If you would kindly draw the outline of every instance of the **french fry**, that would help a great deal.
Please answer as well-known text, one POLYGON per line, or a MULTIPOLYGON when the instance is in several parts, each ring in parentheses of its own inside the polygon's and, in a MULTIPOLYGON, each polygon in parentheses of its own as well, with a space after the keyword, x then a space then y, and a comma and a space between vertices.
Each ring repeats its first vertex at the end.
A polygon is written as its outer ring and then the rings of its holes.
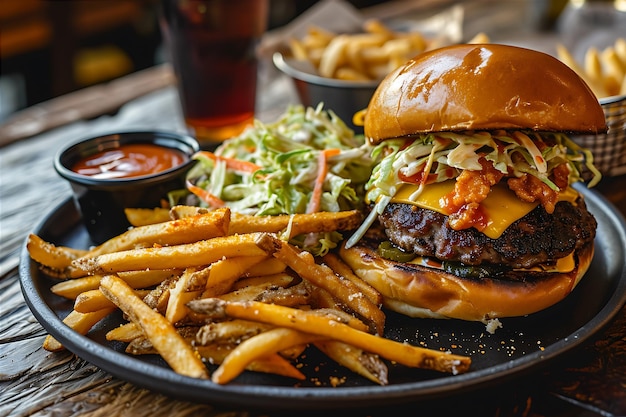
MULTIPOLYGON (((116 308, 116 306, 109 301, 98 288, 93 290, 85 291, 76 297, 74 305, 74 310, 81 313, 88 313, 93 312, 107 308, 116 308)), ((135 290, 135 294, 142 299, 150 290, 135 290)))
POLYGON ((595 81, 587 75, 584 69, 577 62, 566 47, 561 44, 557 44, 556 48, 557 50, 557 55, 560 60, 576 72, 589 86, 597 97, 603 97, 607 95, 607 94, 603 85, 595 81))
POLYGON ((174 245, 194 242, 218 236, 223 236, 227 234, 230 220, 230 209, 219 209, 202 215, 195 216, 132 228, 121 234, 108 240, 90 251, 83 256, 89 258, 109 253, 118 252, 140 246, 167 245, 174 245))
POLYGON ((318 309, 328 308, 329 309, 338 309, 337 301, 331 293, 324 289, 314 285, 311 285, 311 304, 313 308, 318 309))
POLYGON ((324 336, 301 332, 293 329, 283 328, 276 328, 261 333, 243 341, 234 348, 224 359, 222 363, 212 375, 212 381, 218 384, 225 384, 231 381, 235 378, 251 363, 257 359, 276 353, 284 349, 324 339, 324 336))
POLYGON ((241 235, 235 235, 214 238, 186 244, 161 247, 134 249, 119 252, 109 253, 89 258, 85 257, 73 261, 73 266, 84 273, 96 274, 101 273, 112 273, 124 271, 133 271, 145 269, 183 269, 187 267, 208 265, 220 259, 241 256, 260 256, 266 253, 256 245, 255 240, 258 234, 252 233, 241 235))
POLYGON ((289 238, 302 234, 320 232, 325 232, 347 230, 352 230, 356 228, 361 224, 362 218, 362 214, 356 210, 333 212, 320 212, 305 214, 282 215, 270 216, 253 216, 235 213, 232 214, 229 230, 229 234, 241 234, 262 232, 277 233, 285 230, 289 230, 289 238))
POLYGON ((304 41, 307 48, 322 48, 327 46, 337 34, 333 32, 316 25, 312 25, 308 27, 307 32, 308 36, 306 37, 304 41))
POLYGON ((337 68, 345 62, 346 57, 345 50, 351 39, 346 35, 338 35, 332 39, 332 40, 324 50, 318 69, 321 76, 329 78, 333 78, 337 68))
POLYGON ((362 317, 366 318, 370 321, 375 332, 382 334, 385 321, 385 314, 372 301, 361 293, 353 282, 339 277, 327 265, 320 265, 302 258, 296 248, 281 240, 269 234, 259 234, 256 244, 266 252, 274 256, 286 264, 300 276, 313 284, 326 290, 332 294, 342 303, 362 317))
POLYGON ((182 273, 183 269, 141 269, 143 270, 121 271, 117 275, 126 282, 131 287, 135 289, 149 288, 173 277, 178 276, 182 273))
MULTIPOLYGON (((88 313, 81 313, 73 310, 63 319, 63 323, 78 333, 83 335, 87 334, 92 327, 115 310, 115 308, 109 308, 111 307, 88 313)), ((65 349, 61 343, 51 335, 47 335, 44 341, 43 348, 48 351, 55 352, 60 351, 65 349)))
POLYGON ((165 314, 169 300, 170 292, 171 289, 174 288, 180 276, 174 276, 164 280, 160 283, 147 294, 143 299, 144 303, 146 303, 149 307, 163 315, 165 314))
POLYGON ((196 206, 181 205, 177 205, 172 207, 169 212, 169 216, 171 220, 176 220, 194 216, 208 214, 209 210, 205 208, 196 206))
POLYGON ((389 72, 402 65, 407 61, 407 56, 410 56, 411 46, 407 39, 401 38, 396 38, 398 39, 393 39, 386 42, 383 47, 389 58, 388 67, 389 72))
MULTIPOLYGON (((159 354, 158 352, 152 343, 150 339, 145 336, 142 331, 142 333, 130 341, 126 347, 125 352, 134 355, 159 354)), ((181 337, 190 345, 193 343, 194 334, 199 329, 195 326, 185 326, 176 328, 176 330, 181 337)))
POLYGON ((31 258, 42 265, 54 270, 63 271, 70 267, 72 261, 84 255, 88 251, 84 250, 78 250, 61 246, 57 246, 51 243, 45 241, 40 237, 34 234, 29 234, 27 241, 27 249, 31 258))
MULTIPOLYGON (((279 287, 286 287, 292 284, 295 278, 287 274, 278 274, 273 276, 262 277, 262 279, 247 279, 245 285, 241 285, 236 289, 220 296, 220 298, 227 300, 242 301, 250 299, 254 299, 269 289, 279 287)), ((209 297, 200 297, 204 299, 209 297)))
POLYGON ((367 19, 363 24, 363 29, 367 32, 371 33, 380 34, 387 38, 391 38, 395 37, 395 33, 379 20, 377 19, 367 19))
POLYGON ((243 277, 234 283, 231 293, 236 291, 245 290, 249 287, 256 287, 267 288, 274 286, 286 287, 298 282, 299 279, 288 272, 284 271, 276 274, 259 276, 243 277))
POLYGON ((132 355, 136 356, 143 355, 158 354, 158 351, 154 347, 148 338, 147 338, 142 334, 134 339, 130 340, 125 348, 125 352, 132 355))
POLYGON ((112 329, 108 331, 104 338, 109 341, 113 341, 130 342, 138 337, 144 336, 140 326, 132 322, 129 322, 112 329))
POLYGON ((340 309, 336 305, 328 308, 319 308, 312 310, 307 310, 312 314, 327 318, 344 324, 355 329, 365 332, 368 331, 368 326, 364 322, 350 314, 340 309))
MULTIPOLYGON (((247 370, 267 373, 279 375, 301 380, 305 379, 305 376, 287 360, 282 355, 276 354, 272 354, 257 358, 246 366, 247 370)), ((221 364, 227 356, 234 348, 234 346, 224 345, 197 346, 198 353, 209 362, 215 364, 221 364)))
POLYGON ((197 346, 204 346, 217 343, 222 344, 235 344, 239 341, 247 339, 271 328, 269 325, 264 324, 253 321, 235 319, 226 321, 209 323, 201 327, 197 333, 195 341, 197 346))
POLYGON ((202 289, 194 290, 189 291, 190 281, 194 273, 198 272, 198 268, 187 268, 179 278, 173 288, 170 289, 169 296, 165 313, 165 318, 172 323, 176 323, 184 319, 188 314, 188 308, 186 307, 186 303, 199 296, 202 294, 202 289))
POLYGON ((467 43, 470 44, 482 44, 489 43, 490 41, 490 37, 483 32, 480 32, 472 37, 467 43))
POLYGON ((612 47, 608 47, 602 51, 601 58, 604 65, 606 79, 605 84, 606 88, 610 95, 618 95, 622 87, 623 80, 626 74, 626 62, 622 63, 614 48, 612 47))
POLYGON ((170 220, 169 213, 169 209, 158 207, 153 209, 145 208, 125 208, 124 212, 127 219, 130 224, 135 227, 148 225, 165 222, 170 220))
POLYGON ((342 80, 353 81, 369 81, 368 76, 364 73, 351 68, 346 67, 342 67, 337 69, 335 74, 335 78, 342 80))
POLYGON ((588 49, 585 55, 584 64, 584 70, 589 78, 593 80, 595 84, 596 83, 602 83, 602 65, 600 61, 600 57, 599 53, 597 49, 592 47, 588 49))
POLYGON ((334 253, 328 253, 322 257, 323 262, 327 264, 334 272, 354 283, 364 295, 370 299, 375 305, 381 305, 383 301, 382 295, 380 292, 357 276, 349 266, 334 253))
POLYGON ((211 298, 190 301, 189 307, 195 311, 213 318, 223 317, 230 317, 257 321, 304 332, 343 342, 406 366, 428 369, 455 374, 464 373, 470 368, 471 358, 464 356, 424 348, 398 342, 355 329, 338 321, 303 310, 251 301, 243 302, 229 302, 219 299, 211 298))
POLYGON ((307 50, 304 44, 299 40, 295 38, 289 38, 288 41, 290 49, 295 59, 299 60, 304 61, 308 60, 307 50))
POLYGON ((73 279, 60 282, 54 285, 50 288, 51 292, 59 296, 69 299, 74 300, 82 293, 99 288, 99 284, 101 277, 100 275, 94 275, 81 278, 73 279))
POLYGON ((310 298, 311 294, 305 281, 285 288, 281 287, 270 287, 255 297, 255 300, 261 302, 286 306, 294 307, 308 305, 310 302, 310 298))
MULTIPOLYGON (((70 279, 57 283, 51 287, 51 292, 65 298, 74 300, 80 294, 90 290, 98 289, 101 275, 92 275, 80 278, 70 279)), ((133 288, 143 288, 150 287, 159 283, 170 277, 178 275, 181 271, 177 270, 150 270, 130 271, 121 272, 117 274, 133 288)))
POLYGON ((246 269, 242 277, 254 277, 274 275, 279 274, 285 271, 287 267, 284 263, 277 259, 273 257, 269 257, 257 263, 246 269))
POLYGON ((247 270, 268 258, 265 254, 260 256, 247 256, 232 258, 222 259, 211 264, 209 273, 206 280, 202 297, 211 297, 221 295, 229 291, 235 281, 241 277, 247 270))
POLYGON ((382 361, 378 355, 374 355, 363 350, 341 342, 325 340, 314 342, 314 345, 329 357, 341 365, 377 384, 384 385, 388 385, 388 369, 386 364, 382 361))
POLYGON ((145 336, 149 339, 156 350, 171 367, 176 372, 183 375, 204 379, 208 378, 208 371, 199 356, 177 331, 167 319, 147 306, 121 278, 111 275, 107 275, 101 279, 100 288, 104 295, 122 310, 132 321, 140 326, 145 336))
POLYGON ((615 43, 614 48, 615 46, 615 51, 619 58, 621 63, 622 63, 624 70, 626 70, 626 39, 624 38, 618 38, 615 43))
POLYGON ((584 56, 584 62, 582 66, 577 63, 567 48, 562 45, 557 45, 557 55, 559 59, 575 71, 589 86, 597 97, 601 98, 626 94, 626 39, 622 38, 618 38, 614 45, 606 47, 603 51, 599 51, 594 47, 588 48, 584 56))

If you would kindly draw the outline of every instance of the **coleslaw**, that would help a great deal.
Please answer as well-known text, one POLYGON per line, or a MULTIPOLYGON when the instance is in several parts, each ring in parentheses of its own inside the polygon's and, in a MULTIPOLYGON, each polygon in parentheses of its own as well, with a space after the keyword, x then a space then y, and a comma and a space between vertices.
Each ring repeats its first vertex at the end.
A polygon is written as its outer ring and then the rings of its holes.
MULTIPOLYGON (((276 122, 266 124, 256 120, 253 125, 241 134, 224 142, 213 152, 200 151, 194 157, 198 162, 189 172, 187 178, 187 190, 170 193, 170 204, 192 204, 213 208, 225 206, 236 212, 254 215, 268 215, 291 214, 321 211, 335 212, 363 208, 364 185, 370 178, 372 171, 371 147, 366 144, 363 135, 357 135, 339 118, 330 110, 324 110, 322 102, 316 107, 291 106, 276 122)), ((315 254, 323 254, 335 247, 342 237, 338 232, 320 234, 316 239, 307 238, 295 243, 315 254)))

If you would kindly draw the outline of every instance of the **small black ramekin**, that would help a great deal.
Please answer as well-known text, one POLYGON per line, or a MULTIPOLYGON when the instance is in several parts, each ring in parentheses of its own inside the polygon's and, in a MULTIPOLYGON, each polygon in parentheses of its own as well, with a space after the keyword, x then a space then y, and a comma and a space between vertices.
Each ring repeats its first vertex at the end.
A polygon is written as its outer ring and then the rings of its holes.
POLYGON ((58 174, 69 182, 72 188, 75 202, 82 215, 85 226, 94 244, 99 244, 127 230, 130 226, 124 212, 124 208, 150 208, 161 207, 161 201, 167 198, 168 192, 185 187, 185 175, 195 162, 190 157, 200 149, 198 141, 189 135, 162 131, 129 131, 118 133, 110 133, 82 140, 68 146, 57 153, 54 162, 54 167, 58 174), (188 158, 183 164, 157 173, 143 176, 115 179, 98 179, 74 172, 72 168, 80 159, 102 151, 114 149, 125 144, 152 144, 180 151, 188 158))

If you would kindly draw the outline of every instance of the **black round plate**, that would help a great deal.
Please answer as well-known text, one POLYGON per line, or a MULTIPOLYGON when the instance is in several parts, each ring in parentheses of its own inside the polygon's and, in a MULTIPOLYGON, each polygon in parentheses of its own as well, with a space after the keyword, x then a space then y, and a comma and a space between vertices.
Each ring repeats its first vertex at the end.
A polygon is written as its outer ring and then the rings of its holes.
MULTIPOLYGON (((195 379, 176 374, 157 356, 134 357, 124 353, 124 344, 105 341, 105 333, 123 322, 120 314, 110 316, 97 325, 87 336, 80 335, 63 324, 61 319, 72 310, 72 302, 54 295, 49 290, 55 281, 39 271, 24 246, 21 254, 20 279, 27 304, 45 329, 79 357, 126 381, 178 399, 241 407, 264 407, 305 410, 368 407, 445 397, 503 381, 537 368, 580 345, 610 321, 626 301, 626 222, 619 212, 598 193, 581 188, 589 209, 598 221, 595 256, 589 270, 579 285, 565 300, 546 310, 526 317, 501 319, 504 326, 493 334, 486 332, 484 324, 450 320, 412 319, 388 312, 386 337, 434 349, 442 349, 471 356, 472 366, 469 372, 459 375, 450 375, 389 364, 389 386, 378 386, 340 367, 311 348, 301 361, 302 371, 308 378, 302 382, 266 374, 246 372, 228 385, 217 385, 208 380, 195 379), (334 387, 331 381, 340 383, 334 387)), ((91 243, 72 201, 68 200, 52 211, 32 232, 55 244, 86 249, 91 243)))

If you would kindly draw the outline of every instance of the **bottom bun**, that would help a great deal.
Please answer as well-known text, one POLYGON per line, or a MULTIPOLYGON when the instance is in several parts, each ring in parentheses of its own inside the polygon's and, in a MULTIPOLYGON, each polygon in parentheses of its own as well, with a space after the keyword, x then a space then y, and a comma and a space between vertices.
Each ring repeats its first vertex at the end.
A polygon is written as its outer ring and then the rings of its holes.
POLYGON ((474 279, 460 277, 440 270, 409 263, 403 263, 385 259, 378 255, 376 248, 376 242, 363 239, 359 244, 347 249, 343 245, 340 250, 340 256, 354 271, 359 277, 375 288, 382 294, 386 308, 409 316, 418 317, 456 318, 462 320, 487 322, 502 317, 522 316, 542 310, 555 304, 563 299, 573 290, 587 270, 592 260, 594 249, 593 242, 574 253, 575 267, 569 272, 508 271, 504 276, 474 279))

